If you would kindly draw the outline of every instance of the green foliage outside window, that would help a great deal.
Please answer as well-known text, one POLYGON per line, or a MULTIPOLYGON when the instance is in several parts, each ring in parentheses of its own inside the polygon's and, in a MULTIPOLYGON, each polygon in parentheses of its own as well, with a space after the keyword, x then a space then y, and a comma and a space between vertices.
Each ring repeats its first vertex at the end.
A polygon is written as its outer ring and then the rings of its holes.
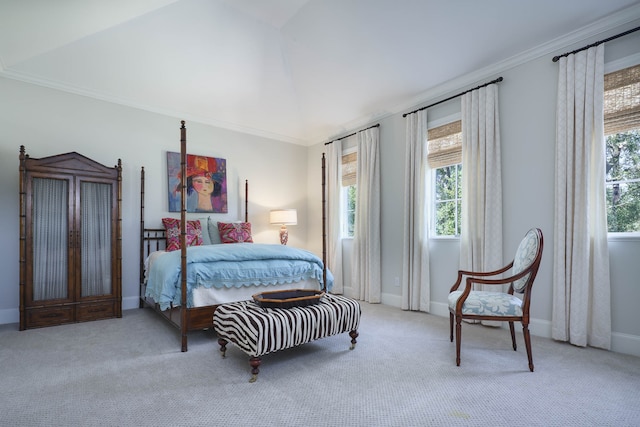
POLYGON ((356 198, 356 186, 352 185, 345 188, 346 192, 346 210, 345 233, 346 237, 353 237, 354 235, 355 214, 356 198))
POLYGON ((435 174, 435 234, 438 236, 459 236, 461 231, 461 208, 462 186, 462 165, 459 164, 436 169, 435 174))
MULTIPOLYGON (((606 197, 608 232, 640 232, 640 130, 627 131, 606 137, 606 197)), ((461 230, 462 164, 435 169, 435 235, 440 236, 460 236, 461 230)))
POLYGON ((640 232, 640 130, 631 131, 608 136, 606 140, 606 188, 607 220, 609 232, 640 232))

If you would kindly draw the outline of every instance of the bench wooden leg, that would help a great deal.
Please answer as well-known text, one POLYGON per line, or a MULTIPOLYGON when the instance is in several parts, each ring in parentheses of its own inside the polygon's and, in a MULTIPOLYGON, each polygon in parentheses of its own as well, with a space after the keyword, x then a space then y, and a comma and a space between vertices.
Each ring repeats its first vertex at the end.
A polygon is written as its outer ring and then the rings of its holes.
POLYGON ((222 356, 222 358, 225 358, 226 356, 226 346, 228 342, 228 341, 222 338, 220 338, 218 339, 218 343, 220 346, 220 352, 222 356))
POLYGON ((255 382, 257 380, 257 376, 259 373, 259 367, 261 363, 261 358, 259 357, 251 357, 249 361, 250 366, 252 367, 251 371, 252 375, 251 379, 248 381, 251 383, 255 382))
POLYGON ((357 341, 356 339, 359 335, 360 334, 356 331, 358 330, 354 330, 349 332, 349 336, 353 339, 351 339, 351 343, 350 350, 352 350, 355 348, 357 341))

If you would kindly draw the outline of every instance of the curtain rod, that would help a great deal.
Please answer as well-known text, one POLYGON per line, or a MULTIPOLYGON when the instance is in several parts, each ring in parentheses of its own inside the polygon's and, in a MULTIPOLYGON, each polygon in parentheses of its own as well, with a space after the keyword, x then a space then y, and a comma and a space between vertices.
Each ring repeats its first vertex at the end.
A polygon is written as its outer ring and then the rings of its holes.
POLYGON ((487 86, 496 83, 503 81, 503 77, 499 77, 494 80, 476 87, 457 94, 450 97, 442 100, 421 108, 415 110, 408 113, 403 114, 403 118, 410 114, 412 114, 437 105, 458 97, 470 92, 487 86))
POLYGON ((627 35, 636 31, 640 30, 640 26, 635 28, 631 29, 622 33, 612 36, 608 38, 591 44, 586 46, 564 54, 553 57, 552 62, 556 62, 563 57, 585 50, 589 49, 589 48, 597 46, 601 44, 618 38, 627 35))
POLYGON ((369 129, 375 128, 380 126, 379 122, 378 124, 376 124, 361 130, 334 140, 328 142, 323 145, 328 145, 333 143, 333 142, 348 138, 348 137, 356 135, 357 133, 365 131, 369 129))

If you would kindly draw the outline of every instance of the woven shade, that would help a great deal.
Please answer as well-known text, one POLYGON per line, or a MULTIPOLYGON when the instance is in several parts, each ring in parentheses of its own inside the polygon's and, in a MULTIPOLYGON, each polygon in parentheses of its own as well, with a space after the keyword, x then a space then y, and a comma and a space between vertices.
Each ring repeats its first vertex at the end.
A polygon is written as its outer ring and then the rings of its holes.
POLYGON ((640 65, 606 74, 604 80, 604 119, 605 135, 610 135, 636 129, 640 129, 640 65))
POLYGON ((461 121, 457 121, 433 128, 428 130, 428 151, 427 160, 430 168, 435 169, 461 163, 462 159, 462 144, 461 121))
POLYGON ((357 161, 357 152, 353 152, 342 156, 342 186, 347 186, 356 185, 356 181, 357 161))

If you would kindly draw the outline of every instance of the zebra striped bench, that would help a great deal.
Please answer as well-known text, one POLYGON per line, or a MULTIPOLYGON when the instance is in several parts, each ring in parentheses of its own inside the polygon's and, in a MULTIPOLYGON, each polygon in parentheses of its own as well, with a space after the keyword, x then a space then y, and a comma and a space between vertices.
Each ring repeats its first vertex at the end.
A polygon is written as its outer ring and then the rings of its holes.
POLYGON ((361 312, 359 303, 355 300, 341 296, 326 293, 317 304, 304 307, 282 308, 262 308, 252 300, 223 304, 217 307, 213 316, 213 326, 217 334, 221 354, 225 358, 227 342, 232 342, 250 357, 249 363, 252 369, 250 382, 254 382, 257 378, 262 355, 293 347, 325 337, 348 332, 351 338, 351 349, 355 348, 361 312))

